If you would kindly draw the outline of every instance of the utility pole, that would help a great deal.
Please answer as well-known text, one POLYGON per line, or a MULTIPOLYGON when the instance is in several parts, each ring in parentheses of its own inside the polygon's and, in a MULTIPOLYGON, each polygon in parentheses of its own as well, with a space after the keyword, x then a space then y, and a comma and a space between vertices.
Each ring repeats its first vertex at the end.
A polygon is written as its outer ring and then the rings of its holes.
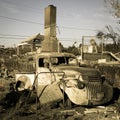
POLYGON ((84 36, 82 36, 82 40, 81 53, 81 60, 84 60, 84 54, 83 50, 84 42, 84 36))
POLYGON ((60 48, 59 39, 58 42, 58 54, 60 52, 60 48))

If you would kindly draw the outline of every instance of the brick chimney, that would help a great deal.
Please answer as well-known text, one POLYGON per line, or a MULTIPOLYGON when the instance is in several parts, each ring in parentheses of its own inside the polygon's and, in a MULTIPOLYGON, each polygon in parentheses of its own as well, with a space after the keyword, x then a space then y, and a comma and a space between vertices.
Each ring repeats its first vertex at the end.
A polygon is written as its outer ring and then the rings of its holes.
POLYGON ((42 43, 42 51, 47 52, 57 52, 58 50, 58 41, 56 37, 56 7, 52 5, 49 5, 49 6, 45 8, 45 15, 44 30, 44 39, 42 43))

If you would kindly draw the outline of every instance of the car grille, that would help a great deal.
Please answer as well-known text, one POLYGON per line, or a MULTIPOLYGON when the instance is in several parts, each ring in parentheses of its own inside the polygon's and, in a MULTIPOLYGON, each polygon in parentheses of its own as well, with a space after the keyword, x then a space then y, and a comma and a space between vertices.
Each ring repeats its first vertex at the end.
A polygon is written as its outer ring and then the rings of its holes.
POLYGON ((88 100, 90 100, 97 99, 95 100, 99 99, 97 95, 99 94, 97 93, 102 93, 102 87, 100 83, 92 83, 94 82, 90 83, 90 82, 86 84, 87 92, 87 96, 88 100))
POLYGON ((91 82, 100 82, 100 78, 96 76, 88 76, 88 81, 91 82))

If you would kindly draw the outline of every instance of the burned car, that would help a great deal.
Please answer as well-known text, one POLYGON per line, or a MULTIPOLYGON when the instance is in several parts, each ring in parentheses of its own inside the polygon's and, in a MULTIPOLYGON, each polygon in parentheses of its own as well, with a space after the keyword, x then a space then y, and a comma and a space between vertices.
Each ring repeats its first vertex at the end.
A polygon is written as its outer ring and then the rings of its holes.
POLYGON ((33 86, 34 86, 37 92, 37 97, 39 98, 40 104, 44 105, 48 103, 55 102, 63 101, 63 103, 67 102, 68 101, 74 104, 79 105, 101 105, 108 102, 112 99, 113 93, 113 88, 110 84, 106 82, 105 78, 101 76, 101 73, 96 69, 84 67, 80 67, 80 66, 76 58, 73 54, 67 53, 56 53, 52 52, 50 53, 41 53, 37 55, 36 56, 36 71, 32 73, 27 72, 25 73, 16 73, 16 89, 20 91, 21 90, 28 89, 32 90, 33 86))

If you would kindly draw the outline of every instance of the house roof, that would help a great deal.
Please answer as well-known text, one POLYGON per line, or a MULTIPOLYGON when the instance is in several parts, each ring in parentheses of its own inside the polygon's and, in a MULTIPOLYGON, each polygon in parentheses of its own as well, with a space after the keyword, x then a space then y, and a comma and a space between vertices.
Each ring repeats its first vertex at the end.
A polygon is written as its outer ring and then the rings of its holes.
POLYGON ((44 35, 40 35, 40 33, 37 34, 27 38, 20 43, 32 43, 33 41, 33 40, 37 39, 41 41, 44 39, 44 35))

